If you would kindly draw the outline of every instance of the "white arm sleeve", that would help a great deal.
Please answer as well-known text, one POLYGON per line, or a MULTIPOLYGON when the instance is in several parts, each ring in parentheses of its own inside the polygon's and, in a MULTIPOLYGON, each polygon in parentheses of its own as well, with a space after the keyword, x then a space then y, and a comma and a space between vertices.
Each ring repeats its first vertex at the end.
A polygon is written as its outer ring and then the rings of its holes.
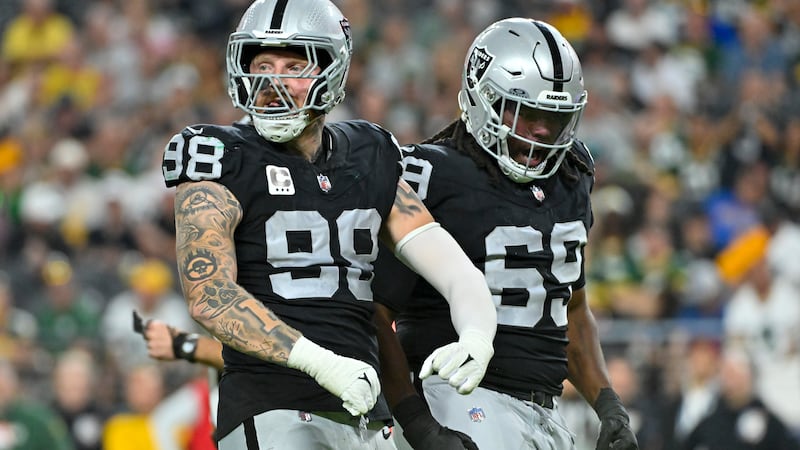
POLYGON ((453 326, 460 336, 466 331, 479 332, 491 343, 496 331, 496 311, 487 285, 483 273, 476 268, 452 236, 436 222, 431 222, 412 231, 402 238, 395 247, 395 253, 401 261, 428 281, 436 290, 442 294, 449 304, 453 326))

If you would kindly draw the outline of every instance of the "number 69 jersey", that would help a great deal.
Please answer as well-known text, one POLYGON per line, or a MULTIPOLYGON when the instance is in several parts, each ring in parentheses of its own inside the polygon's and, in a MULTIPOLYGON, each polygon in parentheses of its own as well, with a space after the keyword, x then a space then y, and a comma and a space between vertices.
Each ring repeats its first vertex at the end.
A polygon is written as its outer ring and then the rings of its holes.
MULTIPOLYGON (((584 286, 583 250, 592 221, 590 195, 594 176, 577 171, 580 176, 574 184, 557 174, 536 184, 520 185, 501 175, 499 180, 491 181, 487 171, 479 168, 473 158, 448 146, 426 144, 403 147, 404 178, 417 192, 437 221, 453 235, 476 266, 484 272, 497 310, 498 328, 494 344, 495 352, 481 386, 526 399, 534 389, 559 396, 567 374, 566 355, 567 304, 573 290, 584 286)), ((413 371, 418 371, 422 362, 435 348, 458 339, 449 317, 448 305, 438 292, 423 279, 408 271, 382 248, 373 287, 377 300, 397 312, 397 331, 413 371)), ((589 167, 593 167, 591 157, 584 145, 576 143, 572 149, 589 167)))
MULTIPOLYGON (((239 284, 289 325, 298 329, 311 340, 341 355, 363 360, 378 369, 377 342, 374 333, 371 281, 373 276, 373 263, 378 256, 378 232, 393 204, 401 171, 399 147, 391 134, 366 121, 346 121, 326 124, 322 136, 328 154, 314 163, 260 136, 252 125, 238 123, 231 126, 199 125, 188 127, 171 139, 165 150, 162 168, 166 184, 171 187, 186 182, 208 180, 225 185, 241 204, 243 215, 234 235, 239 284)), ((223 351, 226 372, 221 383, 220 417, 231 418, 229 407, 244 417, 275 408, 329 411, 343 411, 340 401, 322 388, 310 377, 298 371, 262 361, 236 351, 226 346, 223 351)))

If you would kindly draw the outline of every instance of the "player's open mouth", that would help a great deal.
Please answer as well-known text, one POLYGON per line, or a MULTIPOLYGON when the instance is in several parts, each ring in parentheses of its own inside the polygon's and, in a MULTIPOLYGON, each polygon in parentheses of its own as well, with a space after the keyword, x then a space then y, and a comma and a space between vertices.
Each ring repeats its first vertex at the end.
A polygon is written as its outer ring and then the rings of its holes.
POLYGON ((270 114, 285 114, 292 109, 291 105, 284 102, 280 99, 276 97, 277 98, 273 98, 267 99, 263 102, 261 107, 262 113, 269 115, 270 114))
POLYGON ((264 88, 259 93, 259 97, 256 102, 257 104, 261 105, 261 107, 270 109, 275 108, 284 108, 287 106, 283 100, 275 93, 273 89, 269 88, 264 88))
POLYGON ((534 168, 541 164, 544 161, 546 154, 545 150, 534 150, 529 156, 528 152, 518 152, 514 155, 513 160, 522 165, 530 168, 534 168))

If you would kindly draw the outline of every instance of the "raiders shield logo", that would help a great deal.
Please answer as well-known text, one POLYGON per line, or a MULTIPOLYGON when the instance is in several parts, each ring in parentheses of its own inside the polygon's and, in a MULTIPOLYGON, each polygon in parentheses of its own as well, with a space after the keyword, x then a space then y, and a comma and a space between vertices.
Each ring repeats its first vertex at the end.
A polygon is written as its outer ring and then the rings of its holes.
POLYGON ((344 18, 340 22, 346 41, 346 45, 348 52, 352 53, 352 36, 351 27, 349 23, 348 19, 344 18))
POLYGON ((473 50, 469 58, 469 65, 466 79, 470 88, 474 88, 478 81, 482 79, 488 67, 495 58, 487 52, 485 47, 475 47, 473 50))

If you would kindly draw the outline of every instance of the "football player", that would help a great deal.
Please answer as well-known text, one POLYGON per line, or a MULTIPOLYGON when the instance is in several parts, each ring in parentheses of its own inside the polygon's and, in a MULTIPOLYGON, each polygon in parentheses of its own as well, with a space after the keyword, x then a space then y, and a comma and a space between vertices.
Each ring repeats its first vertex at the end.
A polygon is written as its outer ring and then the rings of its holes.
MULTIPOLYGON (((597 450, 639 448, 627 413, 608 381, 594 316, 588 307, 585 288, 584 250, 593 220, 590 195, 594 183, 592 158, 587 147, 576 138, 576 130, 587 101, 579 59, 568 41, 550 24, 526 18, 511 18, 494 23, 476 37, 466 57, 459 96, 460 118, 422 144, 403 147, 404 179, 413 187, 439 223, 447 229, 486 276, 497 311, 498 328, 494 342, 495 353, 478 388, 468 396, 460 395, 446 380, 430 374, 448 374, 454 364, 447 344, 458 337, 448 315, 448 305, 435 286, 407 271, 390 258, 378 258, 374 289, 384 323, 396 319, 397 332, 411 369, 434 417, 444 426, 467 433, 480 448, 507 449, 533 448, 574 449, 573 437, 557 409, 563 381, 568 378, 594 408, 602 422, 597 450)), ((383 384, 387 395, 400 396, 407 383, 400 379, 383 384)), ((403 371, 389 369, 390 364, 406 365, 402 355, 383 361, 384 370, 392 376, 403 371)), ((402 407, 426 410, 417 397, 402 407)))
POLYGON ((325 115, 343 99, 352 46, 348 22, 330 0, 255 0, 229 38, 226 55, 229 94, 235 106, 246 112, 252 121, 226 126, 199 124, 186 127, 168 142, 163 157, 163 175, 167 186, 176 186, 175 210, 178 271, 191 316, 223 344, 224 369, 219 385, 217 435, 219 450, 270 448, 286 450, 394 448, 387 425, 391 417, 380 391, 371 284, 379 239, 446 296, 452 305, 452 321, 459 336, 447 348, 457 368, 445 378, 466 393, 477 385, 493 352, 496 315, 485 280, 448 233, 437 224, 411 188, 401 179, 400 150, 392 134, 367 121, 325 122, 325 115))

